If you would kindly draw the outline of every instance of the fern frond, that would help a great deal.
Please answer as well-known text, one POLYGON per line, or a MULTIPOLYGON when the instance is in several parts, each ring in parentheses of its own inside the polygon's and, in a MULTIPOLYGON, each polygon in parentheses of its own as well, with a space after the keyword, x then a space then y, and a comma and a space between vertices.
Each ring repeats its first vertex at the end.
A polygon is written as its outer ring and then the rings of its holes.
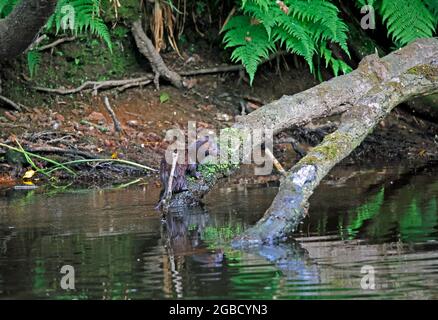
POLYGON ((422 0, 383 0, 379 9, 383 21, 386 25, 389 33, 396 44, 400 46, 405 45, 418 38, 423 38, 432 37, 435 29, 436 20, 431 11, 426 6, 422 0))
POLYGON ((227 25, 227 32, 224 37, 225 48, 234 47, 231 57, 232 61, 237 62, 241 62, 244 66, 250 78, 250 82, 252 83, 259 63, 264 59, 268 58, 270 53, 275 50, 275 45, 269 38, 265 28, 260 24, 254 24, 250 17, 242 16, 236 16, 231 19, 227 25))
POLYGON ((29 73, 31 78, 33 78, 36 73, 37 70, 41 59, 41 53, 38 51, 34 50, 30 50, 27 54, 27 62, 29 73))
POLYGON ((431 12, 435 19, 435 23, 437 26, 438 22, 438 1, 436 0, 425 0, 425 2, 427 7, 431 12))
POLYGON ((319 49, 320 55, 324 58, 325 62, 325 66, 326 68, 331 67, 335 76, 339 75, 340 71, 344 74, 346 74, 352 71, 352 68, 342 60, 334 58, 331 51, 326 47, 326 43, 323 43, 319 49))
POLYGON ((311 48, 299 39, 291 36, 284 30, 279 28, 275 30, 274 35, 274 40, 279 42, 283 47, 284 45, 288 52, 296 54, 304 57, 309 66, 310 71, 313 72, 314 68, 313 61, 313 57, 316 51, 313 45, 311 48))
POLYGON ((74 19, 73 30, 70 30, 75 34, 83 34, 88 32, 101 38, 112 52, 112 43, 109 30, 100 15, 100 0, 60 0, 57 5, 55 12, 46 24, 47 29, 55 28, 57 34, 63 29, 62 22, 69 10, 73 10, 74 14, 74 19))

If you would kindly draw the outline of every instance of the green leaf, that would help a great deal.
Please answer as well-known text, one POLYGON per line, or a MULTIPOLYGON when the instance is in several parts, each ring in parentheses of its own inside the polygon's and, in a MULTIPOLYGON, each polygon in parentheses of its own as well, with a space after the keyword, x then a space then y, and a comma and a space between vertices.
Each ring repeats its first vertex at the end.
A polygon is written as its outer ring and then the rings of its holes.
POLYGON ((160 93, 160 98, 159 96, 160 102, 161 103, 165 103, 169 101, 170 99, 170 97, 168 93, 164 92, 160 93))

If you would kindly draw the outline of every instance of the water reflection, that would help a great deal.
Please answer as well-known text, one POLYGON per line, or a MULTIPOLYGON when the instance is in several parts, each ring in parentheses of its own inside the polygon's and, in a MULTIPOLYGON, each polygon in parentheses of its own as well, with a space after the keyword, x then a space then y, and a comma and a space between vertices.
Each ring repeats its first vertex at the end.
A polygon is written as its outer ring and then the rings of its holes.
POLYGON ((1 191, 0 204, 0 298, 105 299, 181 298, 281 298, 285 299, 310 298, 438 298, 438 234, 437 207, 438 185, 435 179, 437 171, 426 171, 413 175, 401 176, 397 174, 385 183, 389 170, 367 170, 349 179, 333 181, 327 180, 312 198, 310 216, 296 235, 296 240, 276 247, 261 247, 246 251, 233 250, 229 245, 229 240, 253 224, 269 205, 276 192, 276 188, 223 188, 212 193, 206 207, 171 213, 163 218, 152 209, 158 195, 158 190, 148 187, 123 190, 89 191, 43 195, 36 191, 24 192, 1 191), (65 291, 60 288, 60 268, 66 264, 74 265, 76 272, 76 291, 65 291), (361 290, 361 267, 368 264, 375 268, 377 290, 361 290))

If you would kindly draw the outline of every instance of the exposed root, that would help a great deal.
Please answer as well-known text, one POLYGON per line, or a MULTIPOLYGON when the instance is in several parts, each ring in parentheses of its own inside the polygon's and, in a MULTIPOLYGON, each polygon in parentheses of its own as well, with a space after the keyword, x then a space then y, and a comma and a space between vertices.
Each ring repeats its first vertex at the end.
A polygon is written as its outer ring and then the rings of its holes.
POLYGON ((151 75, 147 75, 142 77, 123 80, 92 81, 88 81, 77 87, 71 89, 59 88, 33 87, 32 88, 38 91, 62 95, 66 95, 78 93, 82 91, 91 91, 97 95, 98 90, 102 90, 116 88, 120 91, 124 90, 129 87, 139 86, 150 83, 153 76, 151 75))
POLYGON ((162 77, 171 82, 175 87, 179 88, 183 88, 183 84, 181 76, 177 73, 171 70, 167 67, 159 53, 158 53, 151 40, 147 36, 143 29, 141 24, 141 20, 135 21, 132 26, 132 32, 134 36, 137 46, 140 52, 147 58, 151 65, 155 75, 154 80, 155 85, 158 90, 159 86, 158 78, 162 77))

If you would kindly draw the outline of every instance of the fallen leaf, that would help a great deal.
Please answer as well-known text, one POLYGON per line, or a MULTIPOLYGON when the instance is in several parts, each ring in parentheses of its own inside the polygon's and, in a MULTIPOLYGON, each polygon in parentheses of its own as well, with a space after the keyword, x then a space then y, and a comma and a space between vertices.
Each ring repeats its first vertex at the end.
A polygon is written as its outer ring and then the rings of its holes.
POLYGON ((23 179, 30 179, 34 176, 36 172, 35 171, 31 169, 32 170, 28 170, 23 176, 23 179))

